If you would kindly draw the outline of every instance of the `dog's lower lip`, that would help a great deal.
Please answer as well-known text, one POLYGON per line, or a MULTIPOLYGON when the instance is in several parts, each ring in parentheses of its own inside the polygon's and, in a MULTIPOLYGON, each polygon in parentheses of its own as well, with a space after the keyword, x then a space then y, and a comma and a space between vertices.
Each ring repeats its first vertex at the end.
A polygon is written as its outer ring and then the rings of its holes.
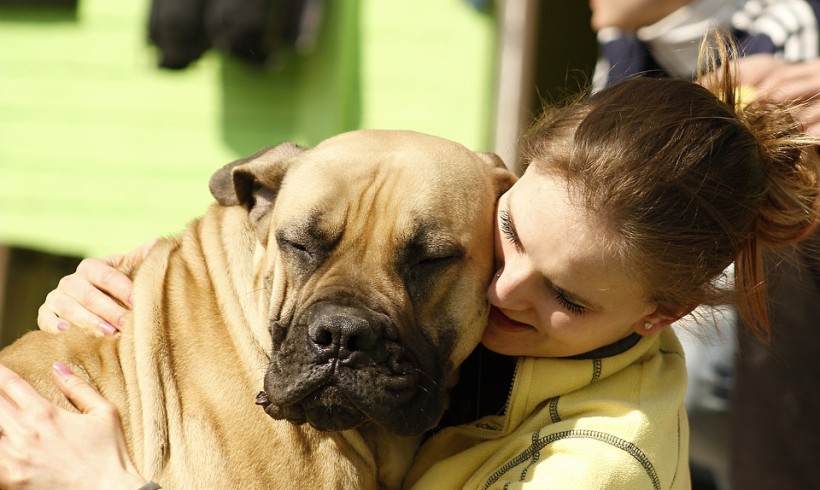
POLYGON ((267 394, 263 391, 261 391, 257 394, 256 399, 256 404, 263 407, 263 408, 267 407, 271 403, 268 399, 267 394))
POLYGON ((494 306, 490 310, 490 322, 496 327, 501 330, 514 333, 528 331, 534 328, 530 325, 519 322, 512 319, 505 315, 501 310, 494 306))

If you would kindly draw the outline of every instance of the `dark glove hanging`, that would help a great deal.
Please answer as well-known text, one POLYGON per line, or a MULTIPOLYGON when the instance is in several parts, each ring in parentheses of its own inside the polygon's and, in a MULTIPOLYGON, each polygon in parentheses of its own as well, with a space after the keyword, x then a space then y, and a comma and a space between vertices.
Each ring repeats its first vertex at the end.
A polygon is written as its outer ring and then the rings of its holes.
POLYGON ((200 57, 209 46, 209 42, 206 36, 203 21, 203 16, 206 0, 153 0, 151 6, 149 17, 149 41, 159 48, 160 55, 158 63, 160 67, 171 69, 183 69, 200 57))
POLYGON ((272 54, 277 41, 275 29, 277 16, 282 12, 274 12, 275 3, 278 11, 289 1, 259 0, 210 0, 206 7, 205 20, 206 32, 211 41, 213 47, 225 53, 255 64, 264 64, 272 54))
POLYGON ((262 65, 270 62, 277 48, 284 46, 292 46, 300 36, 314 37, 316 26, 315 18, 317 14, 321 15, 323 2, 316 0, 152 0, 149 22, 149 39, 160 51, 159 67, 181 70, 197 59, 210 47, 253 64, 262 65), (314 20, 314 22, 302 22, 305 18, 314 20))

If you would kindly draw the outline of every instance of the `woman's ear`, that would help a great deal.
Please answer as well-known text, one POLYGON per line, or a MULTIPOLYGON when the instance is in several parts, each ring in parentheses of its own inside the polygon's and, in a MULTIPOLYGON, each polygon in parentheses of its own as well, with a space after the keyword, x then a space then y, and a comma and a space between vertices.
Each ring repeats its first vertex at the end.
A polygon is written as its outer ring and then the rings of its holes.
POLYGON ((658 306, 654 311, 640 318, 633 327, 634 331, 640 335, 645 336, 660 333, 663 329, 691 312, 695 306, 674 308, 658 306))

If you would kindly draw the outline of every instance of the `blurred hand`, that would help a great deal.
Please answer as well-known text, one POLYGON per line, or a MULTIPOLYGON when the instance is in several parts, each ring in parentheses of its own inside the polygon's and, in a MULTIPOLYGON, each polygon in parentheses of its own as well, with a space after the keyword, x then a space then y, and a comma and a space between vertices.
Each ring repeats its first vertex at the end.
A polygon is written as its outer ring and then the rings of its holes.
POLYGON ((740 84, 754 87, 757 98, 764 98, 779 102, 787 102, 796 101, 802 104, 795 113, 796 117, 802 122, 807 133, 820 137, 820 58, 800 63, 787 63, 768 54, 759 54, 742 58, 738 62, 738 80, 740 84))
POLYGON ((89 258, 83 260, 78 266, 76 272, 62 278, 56 288, 47 295, 44 304, 39 308, 37 322, 40 329, 48 331, 61 331, 67 329, 71 324, 111 335, 124 326, 130 308, 133 284, 130 278, 122 272, 131 270, 143 262, 148 253, 158 240, 152 240, 124 255, 113 255, 99 259, 89 258))
POLYGON ((673 12, 690 3, 693 0, 589 0, 589 5, 591 12, 591 27, 596 31, 606 28, 615 27, 627 31, 633 32, 642 27, 656 23, 673 12))
POLYGON ((69 400, 81 413, 74 413, 59 408, 38 394, 29 383, 4 366, 0 366, 0 487, 7 490, 67 489, 72 490, 96 489, 100 488, 134 490, 147 482, 138 475, 128 455, 120 419, 116 409, 93 388, 58 362, 53 368, 54 381, 69 400))

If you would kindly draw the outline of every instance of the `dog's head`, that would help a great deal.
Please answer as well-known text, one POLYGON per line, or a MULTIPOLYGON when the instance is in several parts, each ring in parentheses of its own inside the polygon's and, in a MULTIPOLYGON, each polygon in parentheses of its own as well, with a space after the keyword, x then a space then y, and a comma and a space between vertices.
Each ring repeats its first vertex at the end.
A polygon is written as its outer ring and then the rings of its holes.
POLYGON ((260 402, 272 417, 327 430, 349 429, 370 420, 399 435, 418 434, 436 424, 446 405, 446 380, 477 344, 485 326, 488 307, 485 294, 493 269, 492 233, 495 199, 515 181, 495 155, 473 152, 449 140, 406 131, 357 131, 330 138, 311 150, 285 143, 226 166, 212 177, 211 190, 222 205, 244 205, 258 238, 256 272, 269 300, 268 319, 273 348, 260 402))

